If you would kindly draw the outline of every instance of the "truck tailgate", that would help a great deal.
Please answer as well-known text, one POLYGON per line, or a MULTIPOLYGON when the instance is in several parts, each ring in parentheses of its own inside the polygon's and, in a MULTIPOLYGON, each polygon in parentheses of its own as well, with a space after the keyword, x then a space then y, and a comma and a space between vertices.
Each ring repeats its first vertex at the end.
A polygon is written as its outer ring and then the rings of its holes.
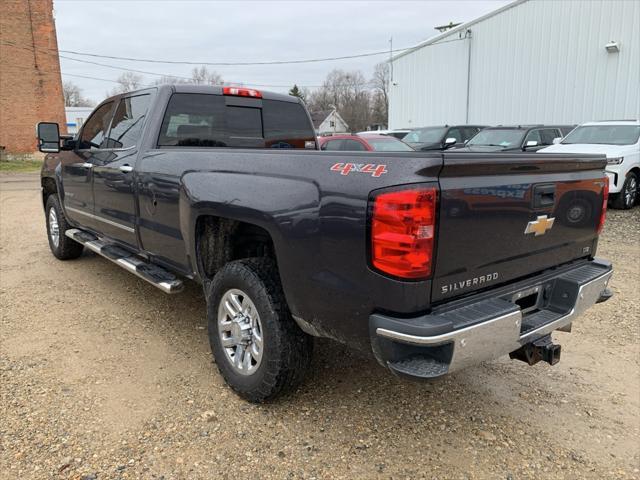
POLYGON ((605 189, 605 157, 543 154, 474 154, 449 152, 444 154, 444 162, 440 177, 440 200, 436 258, 432 287, 432 302, 438 302, 497 285, 581 258, 594 256, 605 189))

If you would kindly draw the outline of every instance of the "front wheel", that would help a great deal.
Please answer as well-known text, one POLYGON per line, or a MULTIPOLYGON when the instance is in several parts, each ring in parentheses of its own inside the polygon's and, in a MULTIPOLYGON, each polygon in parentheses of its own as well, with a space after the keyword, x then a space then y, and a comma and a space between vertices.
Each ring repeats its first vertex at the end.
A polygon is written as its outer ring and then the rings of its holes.
POLYGON ((638 178, 634 172, 629 172, 626 176, 621 192, 614 195, 612 195, 612 206, 617 209, 629 209, 634 206, 638 198, 638 178))
POLYGON ((218 369, 229 386, 242 397, 252 402, 263 402, 293 389, 301 383, 310 364, 313 344, 312 338, 303 332, 294 321, 287 307, 275 262, 265 258, 251 258, 228 263, 216 274, 207 291, 207 308, 209 339, 218 369))
POLYGON ((61 260, 65 260, 78 258, 83 253, 83 245, 66 236, 65 231, 72 227, 68 224, 60 205, 59 200, 55 194, 52 194, 47 198, 45 210, 47 233, 49 245, 52 252, 55 257, 61 260))

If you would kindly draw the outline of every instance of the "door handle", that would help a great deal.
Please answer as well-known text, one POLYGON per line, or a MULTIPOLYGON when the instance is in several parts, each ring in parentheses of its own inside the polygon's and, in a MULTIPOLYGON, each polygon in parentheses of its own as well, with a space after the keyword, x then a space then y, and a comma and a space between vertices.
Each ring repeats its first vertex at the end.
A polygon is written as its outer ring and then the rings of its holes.
POLYGON ((93 166, 93 164, 91 163, 84 163, 81 165, 84 169, 85 168, 91 169, 93 166))
POLYGON ((119 170, 124 173, 129 173, 133 171, 133 167, 129 165, 126 164, 119 167, 119 170))

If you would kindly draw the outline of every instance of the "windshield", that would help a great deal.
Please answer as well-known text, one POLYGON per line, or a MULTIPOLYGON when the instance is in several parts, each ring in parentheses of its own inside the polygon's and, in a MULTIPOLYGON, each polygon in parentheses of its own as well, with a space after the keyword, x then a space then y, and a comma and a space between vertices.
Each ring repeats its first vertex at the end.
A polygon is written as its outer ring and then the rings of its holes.
POLYGON ((441 141, 446 129, 445 127, 431 127, 429 128, 420 129, 409 132, 402 140, 409 143, 437 143, 441 141))
POLYGON ((520 146, 525 132, 523 130, 509 129, 486 129, 481 131, 470 140, 466 145, 492 146, 496 146, 506 148, 516 147, 520 146))
POLYGON ((411 151, 415 150, 405 143, 392 137, 386 139, 366 139, 367 143, 372 147, 374 151, 394 152, 411 151))
POLYGON ((582 126, 578 127, 565 137, 561 144, 597 144, 620 145, 630 145, 636 143, 640 135, 640 125, 591 125, 589 126, 582 126))

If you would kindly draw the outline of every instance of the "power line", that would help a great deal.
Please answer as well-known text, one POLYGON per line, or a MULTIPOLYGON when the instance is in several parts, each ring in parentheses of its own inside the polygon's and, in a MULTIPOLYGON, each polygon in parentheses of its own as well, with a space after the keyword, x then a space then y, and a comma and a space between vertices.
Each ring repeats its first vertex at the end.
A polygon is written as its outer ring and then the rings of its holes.
POLYGON ((59 55, 59 57, 64 59, 78 62, 82 63, 95 65, 113 69, 130 71, 135 73, 139 73, 149 75, 153 75, 163 77, 168 77, 183 80, 191 80, 191 77, 182 77, 182 76, 153 72, 146 71, 117 66, 86 60, 78 59, 62 55, 59 55))
POLYGON ((239 62, 213 62, 191 61, 164 60, 126 57, 97 54, 67 50, 61 50, 59 52, 83 56, 138 62, 151 63, 192 65, 221 66, 249 66, 274 65, 316 63, 368 57, 392 53, 403 52, 415 47, 401 48, 403 49, 388 50, 332 57, 291 60, 276 60, 252 62, 247 61, 239 62))
MULTIPOLYGON (((68 73, 61 71, 56 71, 52 72, 39 69, 36 69, 38 75, 55 75, 70 76, 75 77, 95 80, 108 82, 115 83, 121 83, 116 80, 103 78, 99 77, 68 73)), ((25 66, 12 64, 7 68, 10 68, 33 71, 35 67, 31 66, 25 66)), ((147 86, 153 86, 151 85, 144 85, 147 86)))
MULTIPOLYGON (((58 56, 63 59, 77 62, 110 68, 118 70, 170 78, 190 82, 194 79, 187 77, 177 75, 134 69, 127 67, 123 67, 87 60, 70 57, 63 55, 57 55, 53 49, 42 48, 27 46, 21 46, 12 42, 0 41, 0 43, 10 46, 30 51, 40 51, 47 55, 58 56)), ((292 84, 267 84, 251 83, 235 81, 227 81, 224 83, 235 84, 240 84, 252 87, 279 88, 290 88, 292 84)), ((298 87, 309 88, 319 88, 324 85, 307 85, 299 84, 298 87)), ((359 86, 369 86, 370 82, 353 84, 359 86)), ((115 80, 101 79, 101 80, 119 83, 115 80)), ((153 84, 148 85, 153 87, 153 84)))
MULTIPOLYGON (((137 62, 166 64, 189 65, 200 66, 198 65, 215 66, 245 66, 278 65, 293 64, 316 63, 369 57, 394 53, 403 52, 416 47, 407 47, 398 49, 371 52, 340 56, 319 58, 287 60, 252 61, 230 62, 185 61, 177 60, 164 60, 144 58, 126 57, 100 54, 70 50, 58 50, 58 52, 82 56, 137 62)), ((54 51, 52 48, 48 50, 54 51)))

